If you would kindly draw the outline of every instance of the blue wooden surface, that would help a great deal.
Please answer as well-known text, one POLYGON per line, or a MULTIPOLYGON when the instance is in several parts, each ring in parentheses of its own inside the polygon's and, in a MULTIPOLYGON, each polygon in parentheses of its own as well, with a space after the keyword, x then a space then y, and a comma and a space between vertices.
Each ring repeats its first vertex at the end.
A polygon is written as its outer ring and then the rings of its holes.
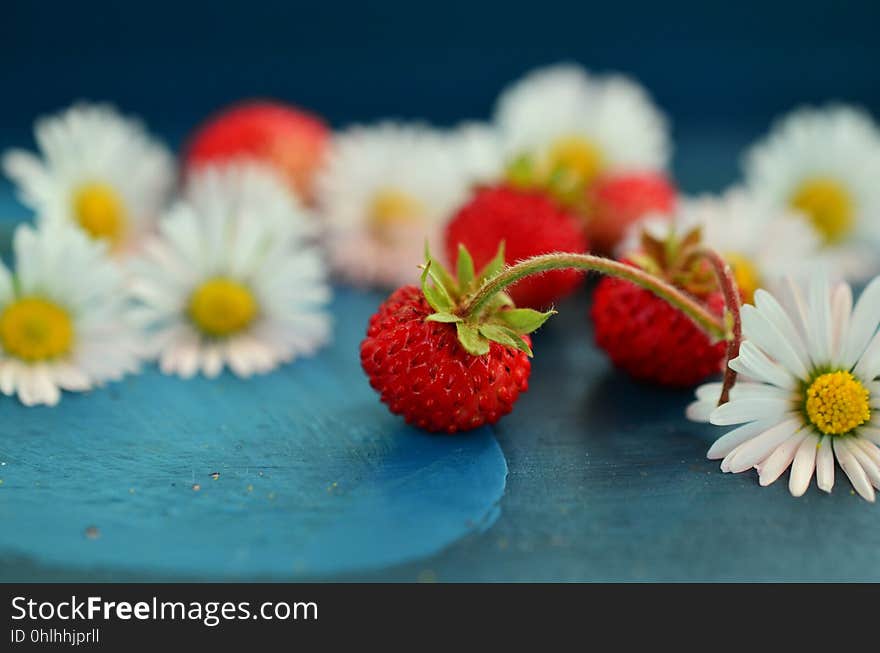
MULTIPOLYGON (((716 432, 682 417, 691 393, 640 386, 617 374, 591 343, 586 291, 560 307, 560 314, 536 335, 532 383, 513 413, 493 429, 455 439, 419 435, 385 413, 357 367, 357 345, 368 316, 380 296, 343 291, 333 306, 339 326, 337 343, 323 354, 256 381, 183 382, 149 373, 84 397, 66 396, 58 411, 27 411, 8 399, 0 402, 0 515, 0 580, 96 580, 248 577, 392 580, 708 580, 880 580, 880 509, 855 497, 842 477, 830 497, 812 487, 804 498, 791 499, 784 482, 760 489, 754 474, 725 475, 704 455, 716 432), (314 547, 302 547, 304 532, 314 534, 314 547), (90 525, 100 528, 98 540, 84 535, 90 525), (501 491, 500 515, 493 505, 501 491), (193 477, 203 489, 192 492, 193 477)), ((694 135, 678 168, 689 189, 720 187, 734 168, 736 139, 728 134, 709 141, 694 135)), ((6 197, 5 216, 24 215, 6 197)))

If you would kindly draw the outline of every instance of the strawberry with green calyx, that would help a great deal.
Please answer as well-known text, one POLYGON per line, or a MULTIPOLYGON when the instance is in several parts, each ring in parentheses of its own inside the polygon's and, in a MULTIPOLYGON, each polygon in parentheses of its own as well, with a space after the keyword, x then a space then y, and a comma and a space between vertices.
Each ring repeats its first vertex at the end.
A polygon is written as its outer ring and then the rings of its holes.
MULTIPOLYGON (((530 371, 531 342, 528 334, 539 328, 554 311, 542 312, 514 307, 505 289, 523 278, 553 270, 596 271, 630 281, 672 305, 714 340, 728 339, 728 352, 736 351, 739 341, 738 296, 728 266, 715 254, 695 247, 689 255, 708 261, 715 274, 725 276, 725 299, 733 298, 727 309, 734 315, 728 320, 719 317, 696 299, 661 278, 633 265, 587 254, 554 253, 536 256, 505 268, 502 249, 478 276, 468 251, 460 251, 455 279, 428 254, 422 277, 422 287, 406 286, 392 293, 371 318, 361 349, 361 363, 372 385, 392 412, 403 415, 407 422, 429 431, 453 433, 491 424, 510 411, 521 393, 527 390, 530 371)), ((725 378, 726 391, 735 377, 725 378)))
POLYGON ((511 410, 520 393, 527 390, 530 371, 531 342, 527 334, 540 327, 552 313, 515 308, 506 292, 498 292, 477 312, 465 316, 458 311, 462 300, 503 268, 503 245, 495 258, 477 276, 470 255, 463 247, 459 253, 456 279, 427 253, 420 290, 414 286, 403 287, 391 295, 371 319, 366 337, 361 346, 361 362, 372 386, 394 413, 403 415, 407 422, 429 431, 453 433, 493 423, 511 410))
MULTIPOLYGON (((608 278, 599 283, 594 294, 591 314, 595 329, 595 341, 609 356, 616 366, 638 380, 669 386, 684 387, 694 385, 722 369, 727 348, 724 342, 715 342, 679 311, 646 290, 624 280, 608 278)), ((673 233, 663 240, 644 232, 640 250, 627 256, 625 262, 663 279, 685 292, 720 317, 724 313, 725 300, 713 267, 705 257, 694 256, 699 251, 701 235, 698 228, 680 235, 673 233)))

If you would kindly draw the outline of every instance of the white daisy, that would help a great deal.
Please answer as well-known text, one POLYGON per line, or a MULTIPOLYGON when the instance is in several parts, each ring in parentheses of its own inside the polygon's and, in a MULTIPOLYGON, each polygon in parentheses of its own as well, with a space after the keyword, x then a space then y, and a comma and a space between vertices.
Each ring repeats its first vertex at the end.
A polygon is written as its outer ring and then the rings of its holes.
POLYGON ((128 300, 119 268, 106 256, 106 246, 88 238, 80 231, 65 223, 49 223, 36 230, 26 225, 17 226, 12 242, 16 265, 14 274, 0 262, 0 391, 9 396, 16 394, 25 405, 55 405, 60 401, 61 390, 85 391, 138 370, 137 340, 136 333, 126 315, 128 300))
POLYGON ((561 64, 533 71, 504 91, 497 102, 495 117, 508 161, 514 162, 511 174, 516 178, 525 177, 536 183, 562 184, 571 193, 581 193, 599 174, 664 169, 670 157, 671 144, 666 120, 642 87, 632 80, 620 75, 594 76, 577 65, 561 64))
POLYGON ((269 168, 243 163, 218 167, 206 166, 191 175, 186 195, 159 223, 160 235, 145 244, 143 257, 132 262, 133 293, 141 304, 137 316, 149 339, 148 352, 158 357, 161 372, 188 378, 200 371, 210 378, 219 375, 225 365, 241 377, 267 372, 299 355, 309 355, 329 340, 330 320, 325 308, 330 298, 323 260, 309 239, 315 228, 281 178, 269 168))
POLYGON ((426 239, 438 242, 443 225, 466 198, 472 182, 485 170, 486 144, 484 137, 473 133, 451 135, 422 126, 385 123, 372 127, 355 127, 335 136, 326 165, 317 182, 318 206, 325 222, 327 243, 333 268, 346 280, 359 285, 397 286, 417 279, 426 239), (469 150, 474 154, 474 161, 467 160, 469 150))
POLYGON ((500 135, 495 127, 489 124, 474 122, 466 122, 453 129, 450 134, 452 147, 456 150, 456 159, 469 185, 489 184, 497 182, 503 175, 504 159, 501 147, 500 135))
POLYGON ((165 147, 148 135, 139 121, 119 115, 111 106, 82 104, 75 106, 57 115, 38 120, 35 127, 35 137, 42 157, 20 150, 7 151, 2 160, 4 171, 18 186, 20 199, 37 213, 39 220, 49 223, 73 222, 93 237, 108 240, 114 253, 129 252, 152 227, 171 191, 175 176, 173 157, 165 147))
POLYGON ((721 426, 740 425, 717 440, 707 454, 710 459, 722 459, 721 470, 738 473, 756 467, 761 485, 771 484, 790 466, 789 488, 794 497, 804 494, 815 471, 818 487, 829 493, 833 487, 835 458, 857 492, 868 501, 875 501, 874 487, 880 489, 880 351, 880 276, 869 283, 853 310, 851 289, 845 282, 832 287, 824 275, 815 274, 806 290, 791 282, 784 307, 773 295, 761 289, 755 294, 755 306, 745 305, 742 310, 744 339, 739 356, 730 362, 730 368, 746 377, 735 385, 729 402, 717 408, 721 385, 713 382, 697 389, 697 401, 687 408, 689 418, 721 426))
POLYGON ((836 270, 851 278, 864 280, 879 270, 877 251, 880 244, 880 133, 868 113, 846 106, 832 106, 822 109, 806 108, 795 111, 776 124, 770 134, 747 152, 744 164, 747 185, 759 198, 773 206, 794 208, 801 212, 820 235, 833 259, 836 270))
POLYGON ((731 266, 744 301, 750 302, 757 288, 775 290, 783 278, 789 275, 800 276, 816 263, 821 243, 818 237, 797 213, 783 208, 773 208, 759 201, 741 188, 734 188, 719 196, 682 197, 678 200, 674 215, 670 216, 651 215, 633 225, 618 250, 618 254, 623 255, 637 249, 643 229, 662 240, 673 230, 681 234, 700 226, 703 243, 721 253, 731 266))

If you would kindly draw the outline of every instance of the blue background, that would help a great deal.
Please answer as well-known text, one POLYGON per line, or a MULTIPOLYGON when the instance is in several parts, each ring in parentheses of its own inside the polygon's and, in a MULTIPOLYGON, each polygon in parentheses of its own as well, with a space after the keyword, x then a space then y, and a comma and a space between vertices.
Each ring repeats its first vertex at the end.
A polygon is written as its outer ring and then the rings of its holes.
MULTIPOLYGON (((405 428, 375 401, 356 366, 361 327, 381 297, 341 290, 333 306, 339 322, 336 345, 308 363, 295 364, 250 385, 227 376, 215 383, 160 378, 153 370, 89 396, 66 397, 56 411, 27 411, 7 400, 0 402, 0 579, 296 577, 469 580, 514 579, 880 579, 880 524, 877 509, 854 496, 840 473, 833 496, 813 489, 798 501, 789 497, 784 482, 759 489, 754 474, 722 475, 704 453, 716 433, 681 416, 691 394, 636 385, 614 371, 591 343, 585 293, 560 307, 561 314, 536 336, 532 385, 512 416, 464 441, 426 438, 405 428), (308 497, 312 506, 349 505, 357 528, 370 528, 370 501, 381 497, 381 519, 393 525, 372 538, 366 553, 313 554, 304 568, 296 567, 298 497, 308 497), (348 470, 345 453, 303 475, 296 471, 312 456, 332 458, 337 442, 304 457, 302 434, 314 439, 328 415, 336 432, 362 433, 373 442, 394 437, 393 454, 348 470), (479 451, 470 470, 444 486, 442 465, 479 451), (305 409, 292 414, 277 395, 309 388, 305 409), (353 473, 367 493, 334 494, 333 481, 353 473), (276 431, 250 433, 249 410, 270 420, 276 431), (434 532, 411 521, 431 514, 432 504, 445 521, 434 532), (229 397, 223 411, 186 410, 229 397), (101 528, 97 541, 83 536, 89 524, 101 528), (339 396, 356 402, 340 413, 339 396), (149 403, 166 397, 168 411, 149 403), (504 485, 499 514, 493 503, 504 485)), ((574 59, 593 69, 624 71, 643 81, 674 122, 675 173, 685 191, 717 190, 737 179, 740 149, 766 131, 773 118, 802 102, 851 101, 880 114, 876 32, 880 10, 875 2, 460 3, 302 4, 283 2, 201 4, 161 2, 16 3, 5 8, 0 34, 0 147, 30 144, 32 119, 80 99, 111 100, 177 145, 193 125, 217 107, 245 96, 272 96, 293 101, 324 115, 334 126, 392 116, 450 124, 466 118, 487 118, 499 88, 534 66, 574 59)), ((0 186, 3 232, 28 213, 0 186)), ((332 528, 315 532, 340 538, 332 528)))

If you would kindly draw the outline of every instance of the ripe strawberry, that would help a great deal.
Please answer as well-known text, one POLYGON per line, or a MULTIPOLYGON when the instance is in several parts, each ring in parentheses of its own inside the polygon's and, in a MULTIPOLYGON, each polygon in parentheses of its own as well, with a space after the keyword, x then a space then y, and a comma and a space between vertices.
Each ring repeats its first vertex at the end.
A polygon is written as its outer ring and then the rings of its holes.
POLYGON ((295 107, 272 101, 247 101, 225 109, 203 123, 191 136, 185 154, 185 165, 187 169, 207 163, 225 161, 236 158, 252 158, 272 165, 288 178, 295 190, 308 202, 312 194, 312 178, 323 160, 329 140, 330 130, 320 118, 295 107))
POLYGON ((668 214, 674 209, 676 195, 676 190, 673 184, 659 173, 645 172, 605 177, 599 180, 587 193, 587 216, 586 229, 591 245, 595 251, 607 255, 613 254, 616 246, 623 239, 628 227, 649 213, 654 212, 668 214))
MULTIPOLYGON (((591 311, 597 345, 607 353, 615 365, 636 379, 668 386, 692 386, 722 369, 726 348, 725 341, 714 343, 683 313, 650 292, 622 279, 606 277, 598 283, 594 293, 591 311)), ((724 311, 724 300, 710 272, 701 264, 690 264, 685 250, 699 240, 699 232, 695 231, 680 239, 672 233, 668 242, 657 242, 648 235, 643 236, 643 249, 626 262, 653 272, 699 299, 714 313, 721 316, 724 311)))
MULTIPOLYGON (((536 255, 554 252, 584 252, 589 247, 577 220, 541 191, 519 189, 502 185, 477 189, 471 200, 459 210, 446 228, 445 242, 448 259, 453 262, 459 245, 464 245, 472 255, 476 265, 481 266, 489 261, 503 241, 506 261, 510 263, 536 255)), ((572 270, 551 272, 521 280, 508 290, 516 305, 540 309, 551 305, 574 290, 581 282, 583 273, 572 270)))
POLYGON ((408 423, 432 432, 455 433, 494 423, 511 410, 519 395, 527 390, 530 371, 530 338, 525 334, 539 327, 551 314, 510 307, 510 298, 501 292, 476 319, 469 320, 455 314, 456 303, 467 293, 503 267, 501 252, 479 276, 475 277, 470 256, 463 249, 459 254, 458 279, 454 280, 430 257, 422 282, 422 289, 408 285, 395 291, 372 317, 360 351, 362 366, 374 388, 393 413, 402 415, 408 423), (426 282, 430 276, 433 286, 426 282))

